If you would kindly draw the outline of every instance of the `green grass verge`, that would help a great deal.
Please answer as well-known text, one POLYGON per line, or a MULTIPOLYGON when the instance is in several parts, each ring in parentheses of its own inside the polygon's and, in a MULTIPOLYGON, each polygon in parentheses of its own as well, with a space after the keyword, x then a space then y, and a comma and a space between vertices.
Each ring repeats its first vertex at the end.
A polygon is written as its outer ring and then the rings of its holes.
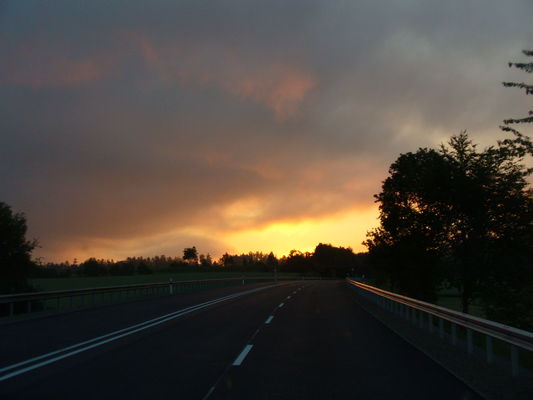
MULTIPOLYGON (((57 278, 40 278, 30 280, 30 283, 39 291, 68 290, 114 286, 167 282, 171 277, 174 282, 190 280, 220 279, 227 278, 237 278, 243 276, 243 273, 231 272, 181 272, 177 273, 159 273, 147 275, 113 276, 83 277, 57 278)), ((272 273, 258 272, 249 272, 244 274, 245 277, 272 277, 272 273)), ((292 277, 296 278, 299 274, 284 274, 278 276, 281 278, 292 277)))
MULTIPOLYGON (((446 297, 439 297, 435 304, 452 310, 461 312, 462 308, 461 299, 458 297, 454 297, 448 296, 446 297)), ((469 314, 477 317, 486 318, 482 306, 475 304, 471 304, 469 308, 469 314)))

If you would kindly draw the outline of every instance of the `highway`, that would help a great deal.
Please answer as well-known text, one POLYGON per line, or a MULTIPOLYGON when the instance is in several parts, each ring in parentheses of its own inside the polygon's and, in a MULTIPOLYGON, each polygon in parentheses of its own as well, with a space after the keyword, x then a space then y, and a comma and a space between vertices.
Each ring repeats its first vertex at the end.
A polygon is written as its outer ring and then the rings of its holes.
POLYGON ((481 399, 477 394, 439 365, 395 334, 357 305, 353 292, 341 281, 295 281, 227 287, 98 307, 0 325, 0 399, 168 399, 447 399, 481 399))

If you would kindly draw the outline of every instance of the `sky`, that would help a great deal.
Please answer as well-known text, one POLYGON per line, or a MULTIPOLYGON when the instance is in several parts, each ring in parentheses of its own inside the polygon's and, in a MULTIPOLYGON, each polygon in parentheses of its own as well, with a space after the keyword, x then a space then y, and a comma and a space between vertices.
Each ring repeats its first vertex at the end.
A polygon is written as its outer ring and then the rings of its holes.
POLYGON ((520 50, 533 48, 532 0, 451 0, 447 1, 395 0, 382 1, 280 0, 163 1, 109 0, 0 1, 0 199, 27 216, 29 238, 37 238, 41 246, 33 253, 43 261, 83 260, 89 257, 121 259, 130 256, 181 255, 184 247, 196 246, 200 252, 218 257, 225 252, 273 251, 279 257, 294 249, 311 252, 319 242, 362 250, 366 232, 377 225, 378 209, 373 197, 379 191, 391 163, 401 154, 422 147, 435 147, 463 129, 480 145, 489 145, 505 135, 498 128, 504 118, 526 116, 531 106, 519 90, 502 87, 501 81, 528 79, 522 72, 507 68, 507 62, 524 60, 520 50))

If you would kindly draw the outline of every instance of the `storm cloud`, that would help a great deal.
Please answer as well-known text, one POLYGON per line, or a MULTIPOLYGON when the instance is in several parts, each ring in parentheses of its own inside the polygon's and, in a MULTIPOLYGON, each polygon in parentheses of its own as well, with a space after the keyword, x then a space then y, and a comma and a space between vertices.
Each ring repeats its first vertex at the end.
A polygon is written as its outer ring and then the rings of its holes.
MULTIPOLYGON (((501 86, 500 81, 525 78, 505 65, 533 43, 530 21, 533 5, 530 1, 386 1, 201 1, 58 1, 3 1, 0 5, 0 198, 27 215, 31 236, 38 238, 42 246, 35 253, 49 260, 89 256, 122 258, 131 255, 178 254, 183 247, 195 244, 202 252, 253 251, 230 239, 236 234, 305 221, 336 224, 342 216, 375 209, 372 195, 378 192, 389 165, 400 153, 436 145, 466 128, 477 142, 488 145, 503 134, 497 128, 504 118, 523 115, 529 109, 525 96, 501 86)), ((368 223, 366 216, 350 237, 329 239, 359 249, 368 223)))

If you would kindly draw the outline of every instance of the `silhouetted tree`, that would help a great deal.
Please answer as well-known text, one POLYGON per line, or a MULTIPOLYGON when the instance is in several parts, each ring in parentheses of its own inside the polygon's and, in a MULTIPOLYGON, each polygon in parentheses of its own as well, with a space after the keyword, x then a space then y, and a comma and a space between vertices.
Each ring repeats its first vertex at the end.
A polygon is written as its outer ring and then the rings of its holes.
POLYGON ((153 272, 153 271, 148 265, 145 261, 141 261, 137 266, 137 273, 140 274, 146 275, 154 273, 153 272))
POLYGON ((268 271, 274 271, 278 269, 279 263, 278 259, 276 258, 273 252, 270 252, 267 257, 266 262, 266 264, 268 271))
POLYGON ((202 254, 199 256, 200 264, 203 267, 211 267, 213 264, 212 258, 210 254, 209 253, 206 255, 202 254))
POLYGON ((381 226, 368 234, 368 239, 365 243, 372 257, 374 265, 379 268, 378 274, 379 280, 388 282, 391 290, 421 299, 430 300, 435 297, 436 289, 439 282, 435 251, 438 241, 438 232, 442 229, 443 218, 438 199, 448 189, 443 187, 449 174, 449 167, 440 153, 431 149, 420 149, 415 153, 402 154, 391 166, 389 170, 390 176, 384 181, 381 194, 375 196, 380 205, 380 218, 381 226))
POLYGON ((183 260, 188 261, 190 261, 196 263, 198 262, 198 254, 197 250, 195 246, 194 246, 190 248, 184 248, 183 253, 183 260))
MULTIPOLYGON (((516 131, 508 126, 512 124, 533 123, 533 111, 529 110, 529 117, 519 118, 512 118, 504 120, 504 125, 499 128, 505 131, 510 131, 516 134, 516 131)), ((520 89, 524 89, 526 95, 530 95, 533 94, 533 85, 528 83, 520 82, 503 82, 504 87, 516 87, 520 89)), ((533 73, 533 62, 529 62, 525 63, 521 62, 509 62, 508 65, 511 68, 516 68, 524 71, 527 73, 533 73)), ((533 51, 529 50, 522 50, 523 54, 529 57, 533 57, 533 51)))
POLYGON ((13 213, 11 207, 5 203, 0 202, 0 293, 13 293, 27 291, 32 288, 26 283, 33 266, 31 259, 31 252, 37 245, 36 241, 30 241, 26 240, 27 225, 24 213, 13 213))
POLYGON ((292 249, 287 257, 282 258, 280 265, 280 271, 284 272, 312 273, 313 269, 312 254, 308 252, 303 253, 300 251, 292 249))
MULTIPOLYGON (((369 233, 369 239, 365 242, 371 254, 392 260, 386 275, 407 294, 423 291, 419 296, 429 297, 434 291, 443 276, 461 291, 463 311, 467 313, 471 300, 491 290, 490 277, 495 276, 495 269, 506 270, 505 274, 511 276, 520 275, 520 268, 507 263, 495 265, 494 261, 497 257, 501 262, 505 261, 503 246, 513 246, 518 249, 521 242, 531 237, 533 206, 531 192, 525 179, 529 171, 522 165, 523 153, 516 152, 513 144, 501 142, 480 152, 475 147, 464 132, 452 137, 447 146, 443 146, 438 150, 420 149, 415 153, 402 154, 390 168, 390 175, 383 183, 382 192, 375 197, 380 204, 380 227, 369 233), (420 280, 424 283, 417 288, 410 287, 409 281, 420 280), (439 272, 439 262, 446 268, 439 272)), ((521 289, 531 284, 532 275, 522 276, 521 282, 515 282, 521 289)), ((530 248, 530 243, 521 248, 530 248)))
MULTIPOLYGON (((504 125, 500 125, 500 129, 506 132, 510 132, 515 137, 512 139, 506 139, 501 142, 507 146, 509 151, 513 151, 517 156, 522 157, 527 154, 533 155, 533 145, 529 137, 525 136, 516 129, 513 128, 509 125, 528 124, 533 122, 533 110, 529 110, 528 117, 518 118, 510 118, 503 121, 504 125)), ((524 90, 526 95, 529 95, 533 94, 533 84, 522 82, 503 82, 502 84, 506 87, 516 87, 524 90)), ((529 73, 533 73, 533 62, 509 62, 508 65, 511 68, 516 68, 529 73)), ((532 57, 533 55, 533 50, 523 50, 522 52, 525 56, 532 57)), ((528 170, 529 173, 533 172, 533 168, 528 170)))
POLYGON ((312 260, 316 270, 321 276, 340 277, 345 277, 355 266, 355 255, 351 248, 336 247, 329 244, 324 244, 320 243, 316 247, 312 256, 312 260))
POLYGON ((100 261, 92 257, 80 264, 80 270, 83 275, 90 276, 97 276, 104 275, 108 272, 103 262, 100 261))

